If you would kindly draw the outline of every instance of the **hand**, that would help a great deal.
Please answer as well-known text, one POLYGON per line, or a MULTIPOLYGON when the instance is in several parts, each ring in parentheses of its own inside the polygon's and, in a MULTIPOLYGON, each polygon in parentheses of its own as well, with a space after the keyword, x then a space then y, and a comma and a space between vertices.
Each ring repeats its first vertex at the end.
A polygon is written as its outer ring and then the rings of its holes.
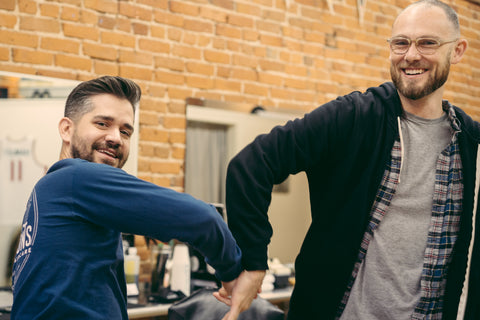
POLYGON ((213 294, 217 300, 223 302, 231 307, 229 312, 224 316, 222 320, 236 320, 240 314, 242 312, 248 309, 253 301, 261 291, 261 287, 266 271, 264 270, 259 270, 255 271, 243 271, 236 280, 228 282, 222 283, 222 288, 213 294))

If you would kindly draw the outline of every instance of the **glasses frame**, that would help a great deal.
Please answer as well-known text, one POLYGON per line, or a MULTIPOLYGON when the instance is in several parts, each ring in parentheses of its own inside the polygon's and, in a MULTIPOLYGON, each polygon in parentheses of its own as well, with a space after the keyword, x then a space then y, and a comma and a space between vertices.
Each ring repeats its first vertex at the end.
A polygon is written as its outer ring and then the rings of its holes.
POLYGON ((444 41, 433 38, 425 37, 420 37, 414 40, 411 39, 406 37, 393 37, 386 40, 390 44, 390 48, 393 53, 399 55, 403 55, 407 53, 413 43, 415 43, 415 47, 418 52, 424 55, 430 55, 435 54, 438 49, 442 46, 446 44, 455 42, 459 40, 458 38, 457 38, 453 40, 444 41), (418 42, 422 40, 429 40, 434 41, 438 44, 432 48, 431 48, 427 50, 432 50, 432 52, 424 52, 425 49, 418 45, 418 42), (408 45, 405 50, 394 49, 392 43, 393 40, 397 40, 398 39, 404 40, 408 42, 408 45))

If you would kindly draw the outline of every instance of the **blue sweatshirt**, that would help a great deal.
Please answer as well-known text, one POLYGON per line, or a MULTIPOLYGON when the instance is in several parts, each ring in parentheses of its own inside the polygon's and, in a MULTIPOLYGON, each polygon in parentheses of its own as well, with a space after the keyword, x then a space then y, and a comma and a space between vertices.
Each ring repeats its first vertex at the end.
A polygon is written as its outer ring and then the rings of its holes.
POLYGON ((223 281, 233 280, 241 271, 241 253, 226 225, 214 207, 190 196, 143 181, 121 170, 107 165, 88 162, 80 159, 65 159, 54 164, 45 176, 36 184, 28 202, 22 226, 22 233, 14 264, 13 285, 14 300, 11 319, 127 319, 126 293, 121 232, 145 235, 165 242, 174 239, 188 243, 201 252, 209 264, 216 269, 218 278, 223 281))

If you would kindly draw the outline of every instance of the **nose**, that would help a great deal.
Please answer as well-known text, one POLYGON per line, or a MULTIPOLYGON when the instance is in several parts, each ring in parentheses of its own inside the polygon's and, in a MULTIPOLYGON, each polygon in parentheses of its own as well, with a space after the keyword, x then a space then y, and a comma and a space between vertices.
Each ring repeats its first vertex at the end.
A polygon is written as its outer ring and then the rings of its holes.
POLYGON ((111 144, 115 146, 118 146, 122 144, 121 134, 119 130, 116 128, 111 128, 108 132, 106 136, 106 141, 111 144))
POLYGON ((412 41, 411 45, 410 46, 404 56, 404 59, 408 61, 412 61, 421 59, 421 55, 416 46, 415 42, 412 41))

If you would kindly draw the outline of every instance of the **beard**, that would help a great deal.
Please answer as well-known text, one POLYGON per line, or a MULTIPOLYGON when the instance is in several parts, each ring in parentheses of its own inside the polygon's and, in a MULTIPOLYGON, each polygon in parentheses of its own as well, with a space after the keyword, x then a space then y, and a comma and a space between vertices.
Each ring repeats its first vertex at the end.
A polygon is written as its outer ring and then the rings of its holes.
POLYGON ((122 168, 128 158, 128 154, 126 157, 120 150, 119 147, 112 144, 106 143, 95 142, 89 147, 85 140, 81 139, 75 132, 72 138, 71 145, 71 154, 73 158, 77 158, 89 161, 90 162, 102 163, 119 168, 122 168), (96 162, 95 157, 95 150, 100 150, 102 149, 111 149, 115 150, 116 154, 116 161, 113 159, 108 159, 102 158, 96 162))
POLYGON ((450 66, 450 62, 447 58, 447 61, 437 69, 434 73, 430 74, 426 84, 422 86, 419 86, 414 84, 410 84, 408 79, 404 79, 403 82, 401 77, 402 71, 396 68, 392 63, 390 69, 391 77, 392 81, 397 89, 401 94, 407 98, 412 100, 416 100, 420 99, 429 95, 444 85, 447 80, 449 75, 450 66))

